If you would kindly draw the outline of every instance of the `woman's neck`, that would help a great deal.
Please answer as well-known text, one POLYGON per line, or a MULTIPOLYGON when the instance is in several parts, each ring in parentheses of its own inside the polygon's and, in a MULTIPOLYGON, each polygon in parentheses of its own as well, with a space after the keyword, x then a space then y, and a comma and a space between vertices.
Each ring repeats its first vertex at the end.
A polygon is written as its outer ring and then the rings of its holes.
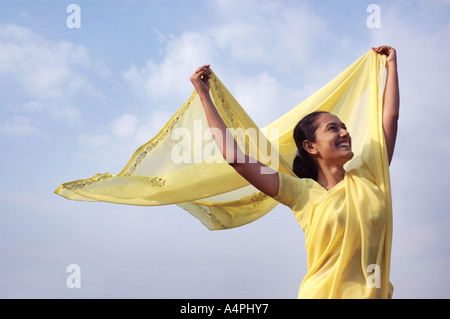
POLYGON ((335 186, 337 184, 344 179, 345 171, 343 167, 344 166, 332 166, 318 165, 318 177, 317 182, 326 189, 328 190, 335 186))

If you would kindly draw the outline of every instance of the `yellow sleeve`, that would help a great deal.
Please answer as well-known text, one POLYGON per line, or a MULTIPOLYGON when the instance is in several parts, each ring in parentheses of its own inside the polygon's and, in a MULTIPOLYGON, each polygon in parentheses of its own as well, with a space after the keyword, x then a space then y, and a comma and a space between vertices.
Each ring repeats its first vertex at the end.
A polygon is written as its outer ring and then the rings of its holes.
POLYGON ((291 176, 287 174, 279 173, 279 187, 278 194, 272 198, 281 203, 291 208, 297 219, 304 230, 307 224, 307 218, 310 213, 308 206, 311 202, 313 198, 313 187, 314 181, 308 178, 300 178, 296 176, 291 176))
POLYGON ((297 183, 296 179, 300 180, 300 178, 293 177, 282 173, 278 173, 279 179, 279 187, 277 195, 272 198, 291 208, 296 201, 299 197, 299 194, 302 190, 302 183, 297 183))

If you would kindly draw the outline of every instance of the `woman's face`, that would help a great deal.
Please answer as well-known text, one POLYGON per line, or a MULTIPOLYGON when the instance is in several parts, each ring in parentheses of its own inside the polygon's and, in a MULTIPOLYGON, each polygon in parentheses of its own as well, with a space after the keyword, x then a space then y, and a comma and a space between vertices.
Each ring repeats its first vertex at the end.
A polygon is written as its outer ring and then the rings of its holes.
POLYGON ((319 115, 316 119, 318 126, 315 132, 315 142, 310 142, 304 141, 303 146, 308 152, 319 160, 329 164, 334 164, 343 165, 348 161, 353 158, 354 154, 351 148, 351 138, 346 128, 345 124, 341 122, 339 118, 332 114, 324 113, 319 115))

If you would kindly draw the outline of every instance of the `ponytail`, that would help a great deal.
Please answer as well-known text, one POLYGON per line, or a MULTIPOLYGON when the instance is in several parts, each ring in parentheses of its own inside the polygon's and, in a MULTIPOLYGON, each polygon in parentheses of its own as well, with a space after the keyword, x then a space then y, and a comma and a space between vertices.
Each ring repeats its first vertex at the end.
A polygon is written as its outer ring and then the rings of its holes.
POLYGON ((309 155, 306 155, 306 159, 301 156, 297 155, 294 159, 293 164, 293 170, 296 175, 301 178, 309 178, 313 179, 317 181, 318 175, 317 169, 316 165, 313 160, 309 155))

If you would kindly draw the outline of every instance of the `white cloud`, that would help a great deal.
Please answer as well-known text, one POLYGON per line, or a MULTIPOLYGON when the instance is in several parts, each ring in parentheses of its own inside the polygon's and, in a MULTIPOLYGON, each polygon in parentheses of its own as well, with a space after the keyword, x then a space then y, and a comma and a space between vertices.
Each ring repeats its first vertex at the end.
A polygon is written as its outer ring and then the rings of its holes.
POLYGON ((110 124, 113 135, 121 140, 130 138, 135 132, 137 127, 138 122, 138 118, 134 115, 130 114, 124 114, 118 119, 114 121, 110 124))
POLYGON ((86 48, 80 45, 75 45, 68 42, 51 43, 29 29, 15 25, 9 24, 0 26, 0 75, 7 76, 15 81, 23 87, 27 93, 36 98, 51 99, 58 99, 72 96, 83 89, 89 88, 89 81, 78 72, 74 71, 75 67, 81 67, 85 68, 92 65, 86 48))
POLYGON ((124 78, 138 94, 156 99, 166 98, 168 96, 174 95, 185 97, 189 95, 192 91, 192 87, 189 83, 189 75, 199 66, 207 63, 214 64, 214 48, 212 40, 209 36, 193 32, 184 32, 179 38, 173 36, 165 37, 158 35, 165 45, 165 59, 159 64, 150 59, 147 61, 145 66, 141 67, 133 66, 124 72, 124 78))
MULTIPOLYGON (((80 118, 80 109, 74 106, 74 102, 80 95, 100 100, 104 97, 94 86, 85 74, 91 69, 97 70, 100 75, 108 75, 108 69, 101 63, 92 61, 86 47, 65 41, 59 42, 50 42, 30 29, 12 24, 0 25, 0 81, 3 87, 2 95, 7 95, 11 105, 22 105, 22 107, 14 108, 14 116, 27 116, 31 113, 35 115, 39 113, 50 119, 75 121, 80 118)), ((20 130, 8 130, 12 132, 20 132, 20 130)))
POLYGON ((24 136, 32 134, 38 132, 38 130, 32 123, 31 119, 27 117, 19 116, 14 116, 14 117, 2 121, 2 123, 0 127, 0 131, 7 135, 15 135, 24 136))
POLYGON ((260 127, 264 127, 274 120, 283 115, 299 103, 302 99, 307 97, 303 91, 298 89, 291 89, 280 84, 276 78, 270 76, 265 72, 253 77, 249 77, 238 79, 232 84, 230 88, 233 92, 235 97, 256 124, 260 127))
POLYGON ((166 111, 154 111, 149 118, 141 118, 135 115, 127 113, 105 125, 101 129, 104 133, 96 134, 91 134, 83 133, 78 138, 78 143, 80 151, 79 156, 86 160, 101 163, 107 167, 115 166, 119 171, 125 162, 129 159, 136 149, 146 143, 158 133, 169 120, 173 114, 166 111))
POLYGON ((212 28, 211 32, 220 48, 230 50, 232 57, 244 63, 260 63, 290 72, 293 65, 303 65, 310 61, 318 44, 324 39, 330 39, 330 33, 327 29, 326 22, 318 16, 305 4, 286 5, 282 2, 268 1, 259 2, 253 1, 233 1, 220 4, 217 8, 220 16, 229 18, 222 25, 212 28))
POLYGON ((134 143, 139 146, 147 142, 152 138, 158 134, 159 132, 170 119, 173 114, 167 111, 155 111, 151 114, 150 118, 143 122, 139 125, 133 138, 134 143))

